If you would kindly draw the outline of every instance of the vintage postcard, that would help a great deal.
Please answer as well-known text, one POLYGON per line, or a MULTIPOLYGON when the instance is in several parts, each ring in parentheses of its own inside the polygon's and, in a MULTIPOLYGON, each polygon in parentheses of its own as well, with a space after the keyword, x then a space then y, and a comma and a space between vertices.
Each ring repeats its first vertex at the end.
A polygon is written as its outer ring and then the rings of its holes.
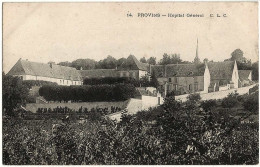
POLYGON ((3 3, 3 26, 2 119, 2 164, 7 165, 230 165, 259 164, 259 87, 258 83, 259 49, 258 2, 225 2, 79 2, 27 3, 7 2, 3 3))

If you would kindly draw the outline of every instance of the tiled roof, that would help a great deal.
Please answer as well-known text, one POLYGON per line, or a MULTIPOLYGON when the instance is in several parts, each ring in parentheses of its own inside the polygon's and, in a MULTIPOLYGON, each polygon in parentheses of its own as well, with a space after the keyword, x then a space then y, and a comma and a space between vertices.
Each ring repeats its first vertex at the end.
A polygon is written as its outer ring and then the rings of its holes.
POLYGON ((242 80, 250 80, 248 78, 250 73, 253 71, 249 70, 238 70, 239 79, 242 80))
POLYGON ((155 72, 156 77, 180 77, 197 76, 203 76, 204 74, 205 69, 205 65, 203 64, 195 65, 197 64, 169 64, 167 65, 156 65, 152 66, 152 71, 155 72))
POLYGON ((148 71, 149 69, 149 64, 145 63, 142 63, 137 60, 135 56, 131 55, 127 58, 127 59, 125 63, 120 66, 122 67, 119 67, 119 70, 137 70, 148 71))
POLYGON ((233 70, 235 62, 233 61, 225 61, 223 62, 209 62, 208 65, 209 70, 211 79, 214 80, 231 80, 232 78, 233 70))
POLYGON ((86 77, 93 78, 109 77, 118 77, 118 71, 114 69, 95 69, 93 70, 80 70, 81 76, 84 78, 88 78, 86 77))
POLYGON ((52 68, 50 64, 48 64, 33 62, 25 60, 19 59, 18 61, 8 73, 8 75, 28 75, 37 76, 48 77, 53 78, 70 80, 79 81, 81 80, 81 76, 79 72, 75 68, 57 65, 56 64, 52 64, 52 68))

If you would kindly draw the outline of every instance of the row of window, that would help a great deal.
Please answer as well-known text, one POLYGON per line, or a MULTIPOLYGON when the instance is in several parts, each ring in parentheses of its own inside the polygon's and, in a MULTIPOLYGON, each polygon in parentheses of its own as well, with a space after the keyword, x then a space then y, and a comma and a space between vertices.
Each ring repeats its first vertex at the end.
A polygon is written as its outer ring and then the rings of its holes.
MULTIPOLYGON (((67 79, 67 81, 63 80, 60 80, 60 84, 63 84, 63 86, 65 82, 68 86, 69 82, 67 79)), ((77 81, 72 81, 72 85, 77 85, 77 81)), ((19 78, 23 80, 23 76, 19 76, 19 78)), ((36 75, 36 79, 37 81, 37 77, 36 75)))
MULTIPOLYGON (((77 82, 76 81, 72 81, 72 85, 77 85, 77 82)), ((60 80, 60 84, 64 84, 64 83, 64 80, 60 80)), ((66 81, 65 83, 67 83, 67 86, 69 83, 68 79, 67 82, 66 81)))

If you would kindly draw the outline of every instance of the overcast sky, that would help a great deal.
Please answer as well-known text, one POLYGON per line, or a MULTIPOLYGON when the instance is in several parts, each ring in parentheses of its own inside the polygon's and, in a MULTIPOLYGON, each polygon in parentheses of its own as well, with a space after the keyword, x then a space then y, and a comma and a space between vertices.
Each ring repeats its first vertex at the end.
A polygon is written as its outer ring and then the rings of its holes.
POLYGON ((108 54, 116 58, 126 57, 130 54, 134 55, 139 59, 144 56, 148 58, 153 55, 159 61, 162 57, 163 53, 179 53, 182 59, 190 61, 194 59, 196 51, 196 40, 199 39, 199 56, 201 60, 208 58, 209 60, 220 61, 229 58, 232 51, 238 48, 244 51, 245 57, 257 62, 258 58, 258 34, 257 3, 233 2, 198 3, 177 2, 157 3, 5 3, 3 10, 3 68, 6 73, 20 58, 32 61, 45 63, 52 61, 57 63, 63 61, 71 61, 81 58, 89 58, 97 60, 104 59, 108 54), (152 18, 143 18, 137 17, 137 13, 146 13, 158 13, 167 15, 168 13, 181 14, 185 14, 185 18, 170 18, 166 17, 152 18), (186 13, 195 14, 204 14, 203 18, 194 18, 186 17, 186 13), (226 17, 210 17, 210 14, 218 14, 222 16, 226 13, 226 17), (133 14, 132 18, 125 17, 128 12, 133 14))

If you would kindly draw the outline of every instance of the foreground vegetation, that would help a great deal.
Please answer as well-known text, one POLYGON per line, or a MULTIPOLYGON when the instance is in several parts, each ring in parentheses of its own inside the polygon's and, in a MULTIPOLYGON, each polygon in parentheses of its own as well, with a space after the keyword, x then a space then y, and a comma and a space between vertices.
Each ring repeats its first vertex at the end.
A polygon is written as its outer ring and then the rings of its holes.
POLYGON ((50 119, 46 120, 30 121, 9 117, 3 119, 3 160, 4 164, 13 164, 17 165, 32 164, 125 164, 229 164, 257 164, 259 154, 258 121, 245 123, 244 121, 250 117, 258 115, 258 108, 251 108, 245 105, 249 98, 251 104, 258 105, 258 92, 250 95, 240 96, 232 94, 230 97, 236 98, 238 102, 235 106, 229 108, 223 112, 223 101, 201 101, 199 95, 190 95, 188 102, 182 103, 174 100, 174 97, 169 97, 165 99, 165 103, 160 107, 146 111, 142 111, 134 115, 128 115, 124 114, 120 122, 115 122, 104 117, 96 118, 90 118, 84 121, 80 120, 70 120, 64 124, 59 122, 60 120, 54 120, 50 119), (243 107, 243 114, 236 118, 239 114, 236 107, 243 107))
POLYGON ((80 102, 86 102, 107 101, 122 101, 127 100, 130 98, 134 97, 136 92, 135 90, 135 86, 131 84, 127 84, 119 83, 121 84, 116 84, 110 85, 106 84, 102 85, 91 85, 69 86, 54 86, 46 85, 42 86, 39 90, 39 95, 44 97, 47 101, 62 101, 69 102, 67 101, 80 102))

